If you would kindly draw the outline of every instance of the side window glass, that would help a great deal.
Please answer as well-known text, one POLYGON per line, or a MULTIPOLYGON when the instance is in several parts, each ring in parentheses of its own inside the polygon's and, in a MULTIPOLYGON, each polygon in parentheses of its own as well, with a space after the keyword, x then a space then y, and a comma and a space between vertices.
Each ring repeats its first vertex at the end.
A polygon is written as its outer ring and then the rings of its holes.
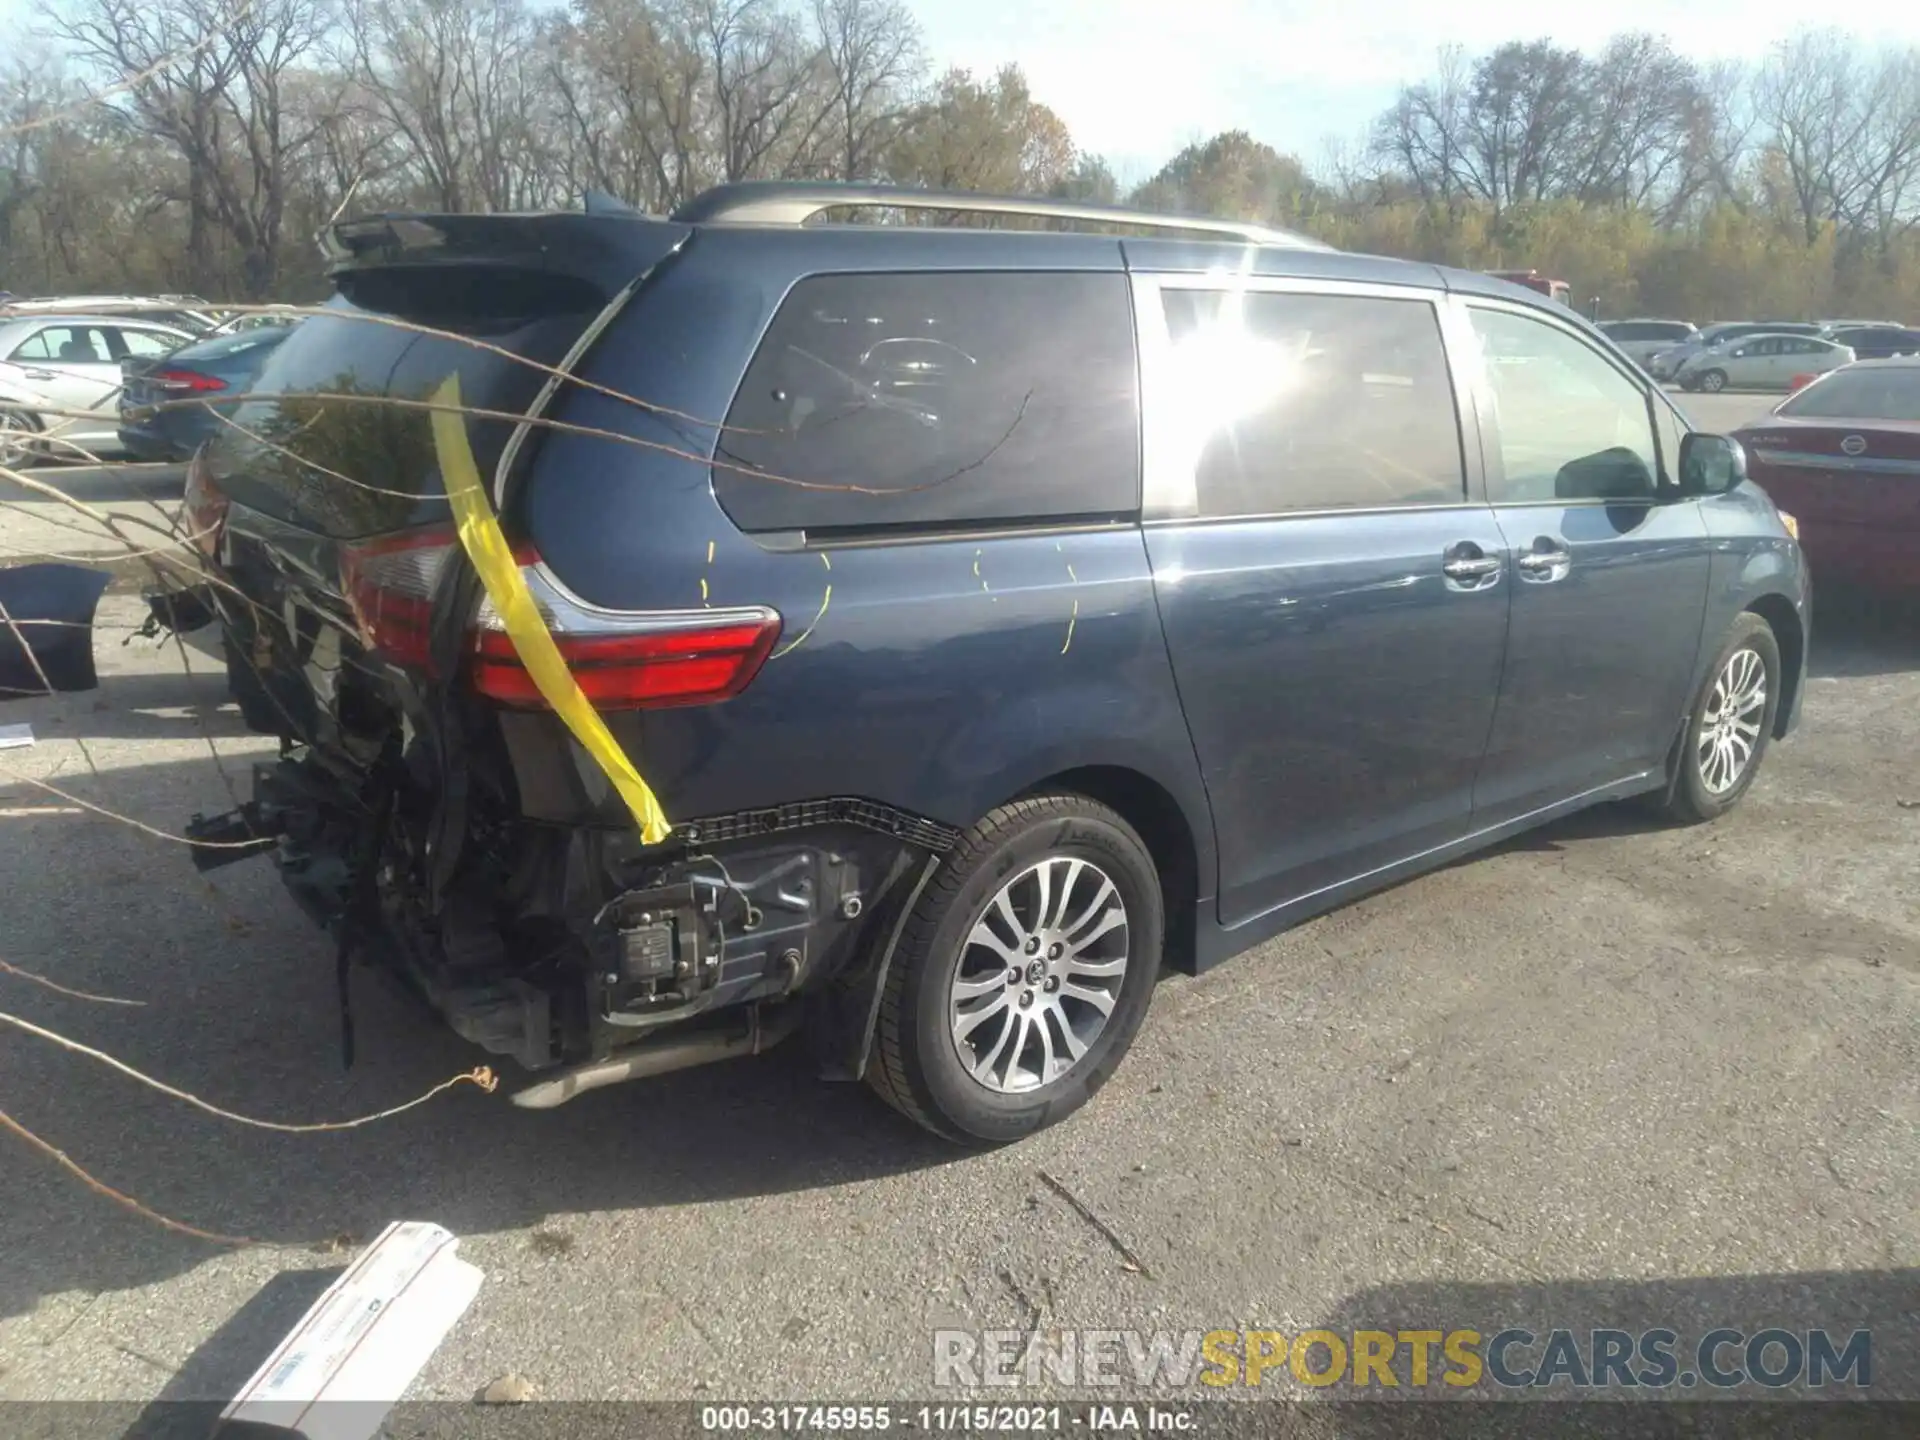
POLYGON ((43 329, 36 332, 15 348, 8 359, 19 361, 50 361, 54 358, 56 338, 64 339, 69 332, 63 330, 43 329))
POLYGON ((1497 473, 1488 474, 1489 495, 1496 504, 1581 500, 1648 499, 1656 493, 1658 459, 1646 394, 1594 350, 1566 332, 1523 315, 1475 307, 1469 312, 1483 351, 1499 434, 1497 473))
POLYGON ((1170 413, 1194 462, 1199 513, 1211 517, 1462 502, 1465 494, 1460 428, 1436 310, 1429 301, 1253 291, 1167 289, 1162 296, 1172 342, 1170 413))
POLYGON ((743 376, 720 439, 713 473, 716 496, 735 524, 750 532, 857 529, 1076 518, 1107 519, 1137 513, 1140 499, 1138 370, 1128 280, 1119 273, 925 273, 818 275, 793 286, 743 376))
POLYGON ((175 348, 175 342, 169 337, 142 330, 125 329, 118 332, 127 354, 136 357, 143 357, 165 355, 175 348))
POLYGON ((40 360, 56 364, 111 364, 103 332, 85 327, 59 326, 42 330, 15 352, 15 358, 40 360))

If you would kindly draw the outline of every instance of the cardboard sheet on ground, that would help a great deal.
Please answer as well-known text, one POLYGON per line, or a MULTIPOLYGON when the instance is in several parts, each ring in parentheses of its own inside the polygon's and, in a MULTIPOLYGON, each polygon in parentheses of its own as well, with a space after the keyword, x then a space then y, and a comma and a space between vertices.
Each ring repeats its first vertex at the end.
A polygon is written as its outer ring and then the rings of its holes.
POLYGON ((478 1293, 483 1272, 457 1256, 458 1239, 440 1226, 421 1222, 394 1222, 360 1256, 302 1318, 222 1413, 222 1420, 257 1433, 283 1433, 309 1440, 369 1440, 478 1293))

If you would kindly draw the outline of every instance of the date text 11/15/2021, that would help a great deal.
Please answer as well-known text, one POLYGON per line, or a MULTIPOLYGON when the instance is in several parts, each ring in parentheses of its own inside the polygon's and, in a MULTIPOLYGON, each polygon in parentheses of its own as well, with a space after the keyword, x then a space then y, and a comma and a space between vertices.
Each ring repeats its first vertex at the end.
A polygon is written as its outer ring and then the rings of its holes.
POLYGON ((1054 1435, 1081 1429, 1088 1432, 1188 1433, 1196 1427, 1192 1410, 1159 1404, 1006 1405, 956 1403, 911 1406, 783 1403, 702 1405, 699 1412, 699 1429, 714 1434, 817 1433, 846 1434, 912 1431, 936 1434, 1054 1435))

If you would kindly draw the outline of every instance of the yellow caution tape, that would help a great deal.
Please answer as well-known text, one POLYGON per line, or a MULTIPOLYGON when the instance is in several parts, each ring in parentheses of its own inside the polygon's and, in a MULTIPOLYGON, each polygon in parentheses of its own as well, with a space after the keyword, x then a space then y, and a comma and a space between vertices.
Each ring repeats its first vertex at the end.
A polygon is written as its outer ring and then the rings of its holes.
POLYGON ((631 811, 646 844, 664 841, 671 828, 657 799, 576 682, 528 588, 486 496, 465 429, 457 374, 442 383, 431 399, 436 408, 431 415, 435 447, 447 495, 453 509, 459 541, 470 558, 519 657, 542 696, 600 766, 631 811))

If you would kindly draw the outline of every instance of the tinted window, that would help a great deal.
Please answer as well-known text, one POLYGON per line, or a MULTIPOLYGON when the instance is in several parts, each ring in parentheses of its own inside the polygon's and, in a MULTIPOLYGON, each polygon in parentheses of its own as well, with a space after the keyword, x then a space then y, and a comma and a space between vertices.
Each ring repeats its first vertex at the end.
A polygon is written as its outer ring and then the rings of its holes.
POLYGON ((1139 506, 1138 384, 1128 284, 1120 274, 921 273, 818 276, 796 285, 774 318, 732 405, 716 456, 715 492, 735 524, 748 531, 817 530, 1126 515, 1139 506))
POLYGON ((1278 293, 1169 290, 1164 295, 1178 392, 1174 404, 1194 450, 1200 514, 1215 516, 1459 502, 1465 497, 1461 445, 1451 383, 1434 307, 1425 301, 1278 293))
POLYGON ((1693 333, 1687 325, 1677 322, 1615 322, 1599 327, 1615 341, 1659 341, 1666 340, 1679 341, 1689 338, 1693 333))
POLYGON ((1920 422, 1920 367, 1883 367, 1840 370, 1789 399, 1778 408, 1777 414, 1799 418, 1875 419, 1920 422))
POLYGON ((1595 350, 1564 331, 1518 314, 1474 308, 1470 313, 1485 356, 1500 438, 1497 467, 1488 476, 1489 494, 1496 503, 1651 497, 1655 491, 1658 462, 1646 395, 1595 350))
MULTIPOLYGON (((503 412, 524 411, 545 378, 538 371, 460 341, 468 333, 484 343, 550 365, 558 362, 591 315, 558 304, 535 321, 432 311, 422 322, 456 331, 456 338, 426 337, 370 317, 338 298, 271 349, 234 418, 243 429, 220 427, 207 454, 215 480, 237 503, 341 537, 382 533, 441 518, 445 507, 428 412, 367 402, 372 397, 428 398, 449 375, 457 375, 466 404, 503 412)), ((491 477, 512 425, 502 420, 473 420, 466 426, 481 475, 491 477)), ((429 285, 423 275, 412 286, 417 296, 429 285)), ((495 295, 508 287, 489 285, 495 295)))

